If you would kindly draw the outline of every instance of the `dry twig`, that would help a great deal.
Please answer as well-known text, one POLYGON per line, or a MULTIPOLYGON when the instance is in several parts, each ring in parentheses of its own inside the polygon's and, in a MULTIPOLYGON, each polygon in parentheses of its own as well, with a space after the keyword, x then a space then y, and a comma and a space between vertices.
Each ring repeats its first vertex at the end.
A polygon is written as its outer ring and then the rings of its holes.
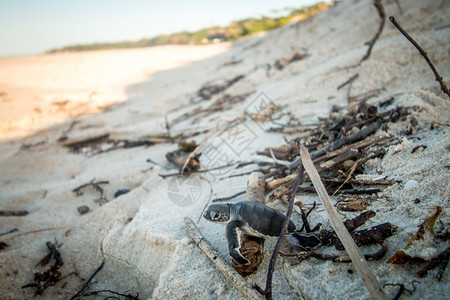
POLYGON ((272 294, 272 279, 275 265, 278 254, 282 243, 285 237, 292 212, 293 209, 295 196, 297 192, 298 187, 303 181, 304 177, 303 175, 304 171, 303 164, 300 164, 299 172, 298 173, 288 197, 289 200, 287 213, 284 219, 283 225, 272 255, 269 265, 268 270, 266 281, 266 287, 264 290, 256 284, 255 287, 261 294, 265 295, 266 299, 273 299, 272 294))
POLYGON ((373 38, 365 44, 369 46, 366 53, 360 61, 355 67, 359 66, 362 62, 370 57, 372 49, 382 32, 385 24, 385 13, 384 8, 381 2, 381 0, 375 0, 374 2, 374 6, 375 6, 378 12, 380 19, 381 19, 379 27, 377 32, 373 38))
POLYGON ((432 63, 427 54, 419 44, 401 27, 397 22, 393 16, 390 16, 389 19, 393 24, 414 46, 424 58, 430 67, 435 76, 436 80, 440 83, 441 89, 442 91, 450 97, 450 92, 448 88, 444 82, 442 77, 438 72, 432 63))

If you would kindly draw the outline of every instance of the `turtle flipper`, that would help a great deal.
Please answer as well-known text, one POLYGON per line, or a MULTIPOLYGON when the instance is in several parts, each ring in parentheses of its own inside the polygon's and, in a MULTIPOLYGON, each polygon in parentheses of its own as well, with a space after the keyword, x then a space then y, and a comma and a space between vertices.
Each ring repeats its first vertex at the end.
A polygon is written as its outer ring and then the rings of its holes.
POLYGON ((229 222, 226 227, 226 237, 228 242, 229 250, 229 254, 241 264, 250 264, 250 261, 245 258, 240 252, 240 241, 237 229, 245 225, 244 224, 243 222, 239 220, 234 220, 230 222, 229 222))
POLYGON ((290 243, 307 250, 312 249, 320 245, 321 241, 316 235, 312 234, 307 234, 296 232, 294 232, 286 236, 286 238, 290 243))

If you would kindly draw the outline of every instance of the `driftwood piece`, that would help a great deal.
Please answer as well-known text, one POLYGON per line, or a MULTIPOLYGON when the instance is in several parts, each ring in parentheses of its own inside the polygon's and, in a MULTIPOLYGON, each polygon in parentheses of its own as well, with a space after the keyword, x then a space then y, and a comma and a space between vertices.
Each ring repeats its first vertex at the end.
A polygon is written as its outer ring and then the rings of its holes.
MULTIPOLYGON (((255 272, 262 261, 264 257, 264 238, 249 236, 242 232, 240 240, 241 246, 240 251, 242 255, 250 261, 250 265, 241 264, 233 258, 232 265, 243 277, 247 276, 255 272)), ((259 172, 254 172, 250 174, 246 194, 246 200, 256 202, 263 204, 265 203, 265 177, 263 173, 259 172)))
MULTIPOLYGON (((363 139, 376 131, 380 127, 380 123, 375 122, 363 128, 355 133, 351 134, 352 135, 345 136, 335 141, 327 146, 320 149, 311 153, 311 159, 315 159, 325 155, 329 152, 335 151, 336 150, 347 144, 353 143, 363 139)), ((289 170, 293 170, 297 168, 301 161, 301 157, 292 162, 289 166, 289 170)))
MULTIPOLYGON (((331 168, 347 160, 356 157, 361 153, 356 149, 349 149, 344 153, 338 156, 336 156, 329 160, 319 165, 317 169, 318 173, 331 168)), ((282 178, 277 179, 267 183, 267 187, 266 190, 269 191, 273 190, 284 184, 292 182, 295 178, 297 174, 293 173, 282 178)), ((277 197, 284 195, 287 191, 287 190, 283 193, 278 193, 277 197)))
POLYGON ((264 204, 265 193, 264 192, 266 183, 264 174, 260 172, 254 172, 250 174, 246 192, 246 200, 248 201, 252 201, 264 204))
POLYGON ((323 163, 318 166, 317 171, 320 172, 324 170, 329 169, 339 164, 355 157, 360 153, 357 149, 350 149, 350 150, 323 163))
POLYGON ((311 158, 307 150, 304 146, 301 146, 300 153, 302 162, 314 185, 330 220, 330 222, 337 235, 342 242, 354 265, 363 282, 373 299, 388 299, 382 287, 371 270, 366 260, 358 247, 348 231, 345 227, 336 210, 332 203, 330 198, 323 184, 311 158))
POLYGON ((351 232, 362 225, 368 220, 376 215, 377 214, 373 211, 366 211, 364 212, 352 219, 348 220, 345 221, 344 224, 348 231, 351 232))
MULTIPOLYGON (((357 245, 364 245, 377 243, 381 243, 387 238, 393 235, 397 227, 390 223, 386 222, 372 227, 368 229, 361 230, 350 234, 357 245)), ((338 238, 335 243, 336 249, 341 250, 345 250, 342 243, 338 238)))
POLYGON ((352 196, 350 197, 346 197, 345 200, 341 201, 336 204, 336 208, 339 210, 346 211, 362 211, 366 210, 369 205, 369 199, 364 197, 356 196, 352 196))
POLYGON ((184 220, 187 229, 193 240, 196 244, 205 254, 213 263, 217 268, 234 287, 247 299, 260 299, 261 297, 227 262, 226 262, 217 250, 213 249, 209 243, 204 237, 201 232, 195 224, 191 219, 186 217, 184 220))
POLYGON ((367 138, 359 142, 354 143, 343 147, 339 149, 332 152, 327 153, 324 155, 313 160, 315 164, 316 163, 325 160, 333 158, 333 157, 341 155, 347 152, 352 149, 359 149, 367 147, 381 142, 390 139, 390 137, 388 136, 375 136, 377 137, 373 137, 367 138))
MULTIPOLYGON (((368 220, 376 215, 377 214, 373 211, 366 211, 364 212, 352 219, 346 220, 344 223, 344 225, 350 233, 351 232, 353 231, 357 228, 361 226, 368 220)), ((334 231, 322 230, 319 234, 321 240, 324 245, 330 245, 335 243, 337 239, 336 235, 334 231)))

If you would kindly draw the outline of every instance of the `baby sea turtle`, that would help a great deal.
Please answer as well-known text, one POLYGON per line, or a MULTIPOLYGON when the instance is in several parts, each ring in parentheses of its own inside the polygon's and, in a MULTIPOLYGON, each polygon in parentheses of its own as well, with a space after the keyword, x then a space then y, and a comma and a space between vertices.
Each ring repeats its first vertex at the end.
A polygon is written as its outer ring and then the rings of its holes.
MULTIPOLYGON (((216 223, 226 224, 226 236, 228 243, 230 255, 242 264, 249 264, 249 262, 240 252, 240 239, 236 229, 239 229, 248 235, 265 238, 266 237, 279 237, 285 216, 278 211, 265 205, 256 202, 242 201, 243 202, 220 204, 213 204, 208 207, 203 216, 206 220, 216 223)), ((315 235, 298 233, 294 224, 291 220, 288 226, 289 233, 286 237, 289 242, 304 249, 310 249, 318 246, 321 242, 315 235)))

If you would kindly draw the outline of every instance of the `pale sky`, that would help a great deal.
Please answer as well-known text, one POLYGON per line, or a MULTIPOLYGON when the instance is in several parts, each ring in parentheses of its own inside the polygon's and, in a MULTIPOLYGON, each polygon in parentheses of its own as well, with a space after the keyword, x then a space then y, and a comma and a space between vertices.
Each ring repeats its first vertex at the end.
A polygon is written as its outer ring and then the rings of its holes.
POLYGON ((0 56, 11 56, 39 54, 51 49, 74 44, 87 44, 97 42, 108 42, 131 41, 184 30, 193 31, 206 27, 228 25, 231 21, 251 17, 259 17, 263 15, 274 15, 274 9, 286 15, 285 7, 298 8, 318 2, 318 0, 248 0, 208 1, 196 0, 186 1, 164 0, 157 1, 147 0, 0 0, 0 56))

